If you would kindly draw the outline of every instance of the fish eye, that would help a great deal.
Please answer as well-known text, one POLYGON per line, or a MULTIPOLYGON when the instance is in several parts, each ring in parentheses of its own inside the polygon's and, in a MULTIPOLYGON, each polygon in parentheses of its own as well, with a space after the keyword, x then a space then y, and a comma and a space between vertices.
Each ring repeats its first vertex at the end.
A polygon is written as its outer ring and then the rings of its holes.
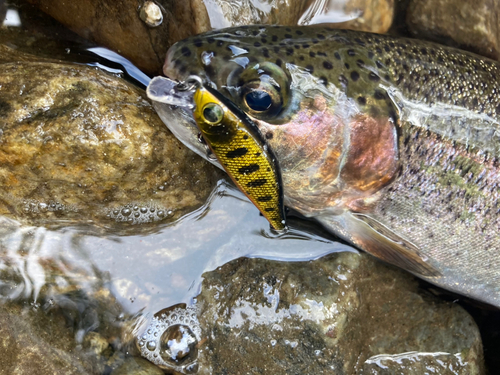
POLYGON ((266 91, 262 90, 255 90, 248 92, 245 96, 244 100, 245 100, 247 106, 251 109, 257 112, 262 112, 267 110, 271 107, 272 103, 272 99, 270 95, 266 91))
POLYGON ((212 125, 216 125, 220 123, 224 117, 224 113, 223 108, 219 105, 215 103, 209 103, 204 106, 202 113, 203 113, 204 120, 208 123, 212 125))
POLYGON ((241 89, 241 96, 244 107, 246 107, 246 111, 251 115, 258 118, 265 119, 275 116, 281 111, 283 104, 283 99, 280 93, 279 87, 277 87, 269 82, 261 80, 255 80, 244 85, 241 89))

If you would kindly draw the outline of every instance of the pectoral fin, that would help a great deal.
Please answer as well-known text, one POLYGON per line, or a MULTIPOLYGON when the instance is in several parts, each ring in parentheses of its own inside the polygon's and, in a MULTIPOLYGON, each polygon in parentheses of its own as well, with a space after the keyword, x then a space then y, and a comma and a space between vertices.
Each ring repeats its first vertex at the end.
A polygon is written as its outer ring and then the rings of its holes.
POLYGON ((426 257, 420 252, 417 246, 397 234, 375 219, 365 214, 354 213, 350 213, 347 218, 349 230, 353 240, 360 248, 389 263, 407 270, 413 273, 428 277, 436 277, 442 275, 433 266, 426 261, 426 257))

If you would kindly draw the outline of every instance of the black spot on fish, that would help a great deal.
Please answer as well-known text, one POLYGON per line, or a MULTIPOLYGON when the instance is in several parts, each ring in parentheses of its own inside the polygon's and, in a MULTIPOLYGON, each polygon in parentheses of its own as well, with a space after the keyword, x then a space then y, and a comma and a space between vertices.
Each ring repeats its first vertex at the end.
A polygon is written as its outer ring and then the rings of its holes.
POLYGON ((263 48, 262 51, 263 56, 267 58, 269 58, 270 57, 269 52, 270 51, 266 48, 263 48))
POLYGON ((274 42, 278 41, 278 37, 276 35, 272 35, 271 40, 274 42))
POLYGON ((309 54, 310 57, 315 57, 316 55, 316 53, 312 51, 310 51, 309 54))
POLYGON ((385 95, 382 91, 378 90, 375 90, 374 97, 376 98, 374 99, 381 100, 385 99, 385 95))
POLYGON ((293 54, 294 51, 293 48, 287 48, 286 50, 286 54, 289 56, 293 54))
POLYGON ((294 32, 298 35, 303 35, 303 32, 301 30, 297 30, 294 32))
POLYGON ((288 39, 291 39, 293 36, 290 34, 285 34, 284 37, 288 39))
POLYGON ((261 38, 261 42, 265 44, 268 42, 266 38, 261 38))
POLYGON ((274 197, 267 195, 269 196, 262 196, 257 198, 257 201, 262 202, 268 202, 272 200, 273 198, 274 197))
POLYGON ((318 53, 317 51, 317 55, 319 56, 323 56, 325 57, 328 55, 324 52, 319 51, 318 53))
POLYGON ((255 155, 255 157, 259 157, 261 154, 261 152, 256 152, 255 155))
POLYGON ((300 49, 300 45, 294 45, 295 50, 296 49, 300 49))
POLYGON ((344 65, 347 70, 351 69, 350 68, 350 65, 347 63, 344 64, 344 65))
POLYGON ((194 38, 194 42, 193 40, 195 46, 197 47, 201 47, 203 44, 202 40, 198 38, 196 38, 195 40, 194 38))
POLYGON ((328 84, 328 80, 325 76, 321 76, 319 79, 319 82, 325 86, 325 88, 328 84))
POLYGON ((271 168, 269 167, 268 166, 266 170, 269 172, 271 171, 271 168))
POLYGON ((350 75, 352 80, 355 81, 357 81, 360 77, 359 73, 356 71, 352 71, 350 75))
POLYGON ((260 168, 261 167, 257 164, 249 164, 251 165, 244 166, 238 169, 238 173, 243 174, 250 174, 255 172, 259 170, 260 168))
POLYGON ((262 44, 259 42, 254 42, 254 46, 256 47, 260 47, 262 44))
POLYGON ((248 139, 248 135, 245 134, 243 137, 243 139, 246 139, 244 140, 248 139))
POLYGON ((275 211, 275 208, 271 207, 267 207, 269 208, 265 208, 264 211, 269 212, 275 211))
POLYGON ((390 47, 386 45, 385 47, 384 45, 384 49, 386 52, 390 52, 391 48, 390 50, 390 47))
POLYGON ((282 60, 278 58, 276 61, 276 65, 280 67, 282 67, 283 62, 282 61, 282 60))
POLYGON ((356 53, 355 52, 353 49, 349 49, 347 52, 348 55, 351 56, 355 56, 356 53))
POLYGON ((375 81, 373 82, 377 82, 380 81, 380 77, 376 74, 372 72, 370 72, 368 76, 370 80, 375 81))
POLYGON ((359 58, 356 62, 359 67, 364 67, 364 61, 360 59, 359 58))
POLYGON ((357 38, 356 38, 353 40, 361 46, 365 46, 365 44, 361 39, 357 38))
POLYGON ((185 46, 181 49, 181 51, 182 55, 186 57, 190 56, 191 54, 191 52, 189 48, 185 46))
POLYGON ((318 39, 323 40, 325 39, 325 36, 322 34, 317 34, 318 39))
POLYGON ((226 157, 232 159, 238 157, 244 156, 248 151, 248 149, 244 147, 241 147, 227 152, 226 157))
POLYGON ((258 187, 262 186, 267 183, 267 179, 263 178, 261 179, 257 179, 252 181, 248 183, 247 184, 248 187, 258 187))
POLYGON ((304 61, 304 57, 302 54, 300 57, 299 55, 299 60, 302 61, 304 61))
POLYGON ((310 47, 310 45, 306 43, 305 42, 302 46, 302 48, 306 49, 310 47))
POLYGON ((314 71, 314 67, 312 65, 308 65, 304 68, 306 69, 310 72, 308 73, 313 73, 314 71))
POLYGON ((212 37, 208 37, 210 38, 207 38, 207 42, 210 44, 214 43, 215 41, 216 40, 212 37))
POLYGON ((359 96, 357 99, 358 103, 362 105, 366 105, 366 98, 362 96, 359 96))
POLYGON ((265 138, 268 139, 268 140, 273 138, 273 133, 269 131, 270 132, 268 132, 265 134, 265 138))
POLYGON ((319 43, 319 40, 315 38, 314 38, 310 41, 313 41, 311 42, 315 44, 319 43))
POLYGON ((256 36, 260 33, 259 32, 258 30, 254 30, 253 32, 252 30, 252 35, 256 36))
POLYGON ((333 66, 331 62, 329 61, 325 61, 324 60, 323 65, 324 68, 329 70, 333 68, 333 66))

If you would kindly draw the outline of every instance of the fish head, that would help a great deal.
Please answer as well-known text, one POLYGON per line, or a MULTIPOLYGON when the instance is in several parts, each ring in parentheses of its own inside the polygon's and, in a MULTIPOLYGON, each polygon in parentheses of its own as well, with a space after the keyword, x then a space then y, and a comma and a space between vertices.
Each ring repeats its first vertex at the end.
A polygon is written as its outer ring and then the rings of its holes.
MULTIPOLYGON (((373 89, 374 80, 369 79, 370 69, 350 81, 345 76, 346 60, 336 59, 332 53, 337 50, 350 59, 343 35, 333 38, 325 45, 323 29, 273 26, 245 26, 214 31, 191 37, 175 44, 169 49, 163 71, 167 77, 181 82, 193 75, 200 77, 205 84, 218 91, 243 111, 256 124, 265 140, 276 156, 281 169, 285 204, 308 216, 315 216, 327 213, 339 214, 347 209, 362 210, 370 205, 377 190, 392 178, 397 168, 396 132, 390 116, 375 116, 364 107, 372 104, 376 98, 357 98, 349 91, 364 83, 373 89), (370 156, 375 149, 381 151, 375 160, 370 156)), ((193 131, 192 136, 182 141, 191 148, 201 147, 193 131)), ((369 107, 377 114, 381 105, 369 107)), ((184 127, 187 123, 176 123, 172 127, 184 127)))

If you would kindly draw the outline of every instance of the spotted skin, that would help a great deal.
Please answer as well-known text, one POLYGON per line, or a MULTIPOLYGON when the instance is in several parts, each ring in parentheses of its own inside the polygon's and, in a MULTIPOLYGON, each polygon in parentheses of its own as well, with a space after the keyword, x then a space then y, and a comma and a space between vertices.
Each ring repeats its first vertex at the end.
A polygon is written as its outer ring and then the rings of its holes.
POLYGON ((404 264, 398 265, 442 287, 500 306, 500 171, 500 63, 473 54, 423 41, 320 27, 249 26, 215 31, 181 41, 169 50, 164 68, 165 75, 181 81, 191 74, 199 75, 248 114, 257 125, 278 160, 282 174, 285 204, 308 216, 316 219, 333 232, 362 249, 378 256, 373 239, 361 236, 359 228, 374 220, 408 241, 424 255, 441 276, 436 277, 404 264), (279 110, 267 113, 252 113, 244 99, 244 89, 252 82, 269 76, 275 81, 280 98, 279 110), (351 219, 353 213, 368 216, 364 223, 351 219))
POLYGON ((274 156, 267 148, 259 132, 246 116, 238 116, 239 111, 227 107, 232 104, 220 100, 214 92, 203 87, 199 87, 195 93, 194 98, 195 107, 194 116, 200 131, 212 151, 231 178, 241 191, 250 199, 276 230, 283 230, 285 226, 285 220, 280 172, 274 156), (215 123, 207 118, 207 109, 213 108, 214 105, 222 109, 221 116, 215 123))

